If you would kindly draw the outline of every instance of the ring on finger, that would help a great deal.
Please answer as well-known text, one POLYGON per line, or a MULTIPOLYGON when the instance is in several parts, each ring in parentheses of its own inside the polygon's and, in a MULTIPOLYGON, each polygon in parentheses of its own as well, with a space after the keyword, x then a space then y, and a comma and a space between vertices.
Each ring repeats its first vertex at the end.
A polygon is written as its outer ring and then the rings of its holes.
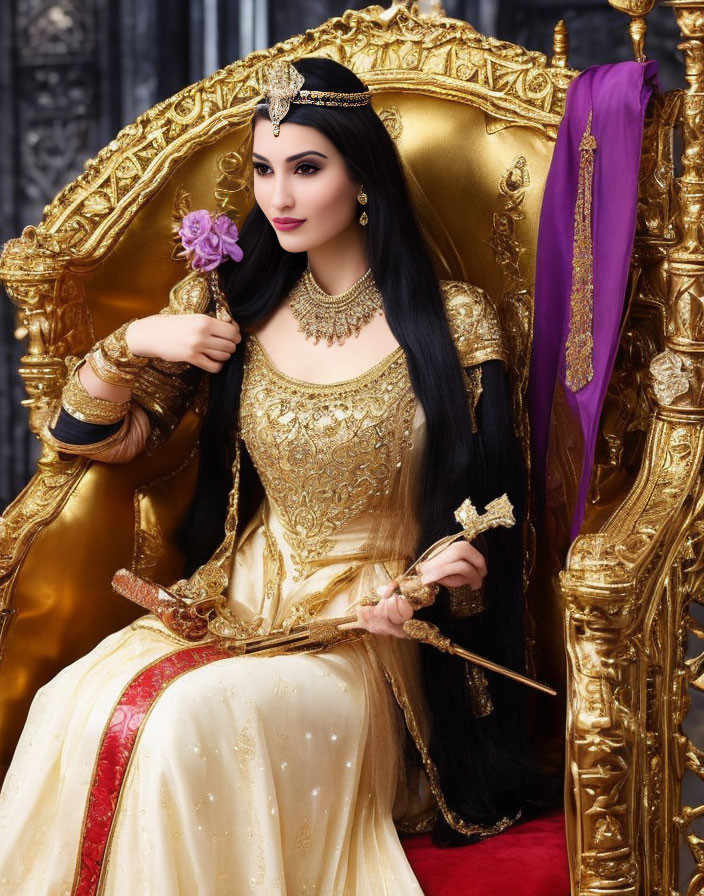
POLYGON ((398 586, 401 593, 404 598, 409 601, 414 610, 431 605, 434 601, 437 595, 439 588, 436 583, 428 584, 422 583, 421 576, 415 575, 400 578, 398 582, 398 586))

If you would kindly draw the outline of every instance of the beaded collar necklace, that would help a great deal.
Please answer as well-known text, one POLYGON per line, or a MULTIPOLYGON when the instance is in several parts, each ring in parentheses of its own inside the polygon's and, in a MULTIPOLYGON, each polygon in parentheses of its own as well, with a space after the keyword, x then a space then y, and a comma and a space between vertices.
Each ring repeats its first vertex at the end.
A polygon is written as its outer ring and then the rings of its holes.
POLYGON ((316 343, 322 339, 326 339, 329 345, 336 341, 340 345, 353 334, 357 336, 364 325, 369 322, 376 313, 383 314, 383 296, 374 281, 371 268, 345 292, 334 296, 327 294, 316 282, 308 267, 291 292, 290 306, 293 315, 299 325, 298 330, 316 343))

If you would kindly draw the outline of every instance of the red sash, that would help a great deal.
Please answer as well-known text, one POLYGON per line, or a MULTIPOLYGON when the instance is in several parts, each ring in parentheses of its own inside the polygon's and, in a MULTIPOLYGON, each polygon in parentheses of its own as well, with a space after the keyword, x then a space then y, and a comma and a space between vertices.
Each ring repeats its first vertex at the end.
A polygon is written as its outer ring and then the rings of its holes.
POLYGON ((116 704, 103 734, 96 761, 85 814, 72 896, 93 896, 97 893, 120 792, 137 741, 148 713, 166 687, 184 673, 218 660, 232 657, 231 653, 216 645, 209 644, 178 650, 161 658, 138 673, 125 688, 116 704))

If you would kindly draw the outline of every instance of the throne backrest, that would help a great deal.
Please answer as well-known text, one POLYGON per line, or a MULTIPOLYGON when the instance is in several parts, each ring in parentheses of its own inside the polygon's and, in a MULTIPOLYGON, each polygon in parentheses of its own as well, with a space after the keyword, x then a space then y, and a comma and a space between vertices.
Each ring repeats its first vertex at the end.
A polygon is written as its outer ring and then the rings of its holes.
MULTIPOLYGON (((356 11, 231 65, 152 108, 120 132, 48 206, 42 223, 6 246, 0 271, 28 335, 28 350, 22 364, 32 429, 39 434, 55 403, 66 374, 65 358, 79 355, 127 319, 156 312, 167 303, 170 289, 187 271, 174 257, 173 221, 188 199, 192 208, 216 206, 242 217, 252 202, 248 150, 253 97, 260 96, 265 72, 275 59, 319 55, 335 58, 359 73, 373 91, 373 103, 399 148, 421 222, 441 277, 469 280, 485 288, 498 304, 514 361, 516 409, 526 449, 528 436, 523 408, 532 323, 532 288, 540 203, 567 87, 574 73, 537 53, 484 37, 464 22, 420 15, 401 6, 356 11)), ((1 761, 6 762, 32 692, 50 675, 134 615, 131 607, 111 593, 109 582, 114 569, 126 565, 165 583, 178 577, 180 560, 172 536, 193 488, 198 407, 185 413, 188 396, 167 387, 145 397, 161 420, 166 445, 123 469, 60 459, 48 452, 29 488, 6 512, 0 569, 4 627, 0 725, 9 735, 1 761), (68 541, 77 547, 70 568, 61 562, 68 541)))

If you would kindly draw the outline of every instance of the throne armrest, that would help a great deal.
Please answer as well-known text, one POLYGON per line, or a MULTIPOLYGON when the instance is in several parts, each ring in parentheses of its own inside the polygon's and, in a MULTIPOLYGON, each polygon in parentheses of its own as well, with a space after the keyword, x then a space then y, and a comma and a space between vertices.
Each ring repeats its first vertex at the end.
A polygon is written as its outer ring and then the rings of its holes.
POLYGON ((696 548, 701 548, 701 467, 704 456, 704 432, 700 423, 687 424, 662 410, 650 426, 639 476, 625 499, 597 533, 580 535, 573 544, 561 582, 565 613, 568 672, 567 776, 565 788, 572 873, 580 894, 652 892, 644 880, 654 869, 642 860, 651 848, 677 864, 676 842, 663 842, 662 832, 669 829, 680 810, 679 780, 684 760, 679 728, 686 712, 684 635, 692 586, 702 578, 696 548))

